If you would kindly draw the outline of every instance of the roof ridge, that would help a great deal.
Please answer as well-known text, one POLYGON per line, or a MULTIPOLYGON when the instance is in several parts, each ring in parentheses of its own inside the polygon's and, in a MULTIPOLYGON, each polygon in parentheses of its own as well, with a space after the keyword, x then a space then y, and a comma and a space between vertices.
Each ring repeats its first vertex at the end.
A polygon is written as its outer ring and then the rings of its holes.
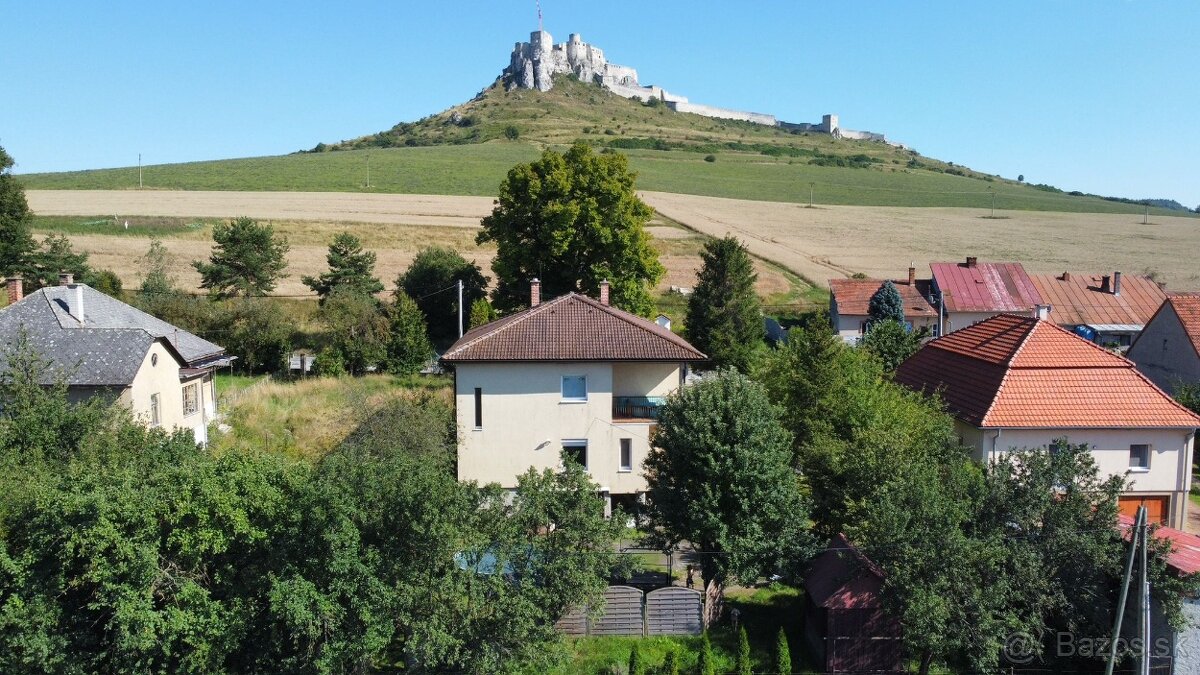
POLYGON ((679 346, 684 347, 701 354, 697 349, 678 336, 655 323, 601 302, 588 296, 572 292, 570 295, 575 295, 590 305, 600 309, 608 314, 625 322, 634 327, 662 338, 667 339, 679 346), (632 318, 640 319, 643 323, 635 322, 632 318))
MULTIPOLYGON (((1095 343, 1082 338, 1050 321, 1038 319, 1033 330, 1030 331, 1030 337, 1039 326, 1043 325, 1079 340, 1089 347, 1100 352, 1109 357, 1112 357, 1121 362, 1121 366, 1136 369, 1136 364, 1127 358, 1119 354, 1114 353, 1095 343)), ((1103 366, 1085 366, 1088 367, 1097 368, 1103 366)))
POLYGON ((478 336, 460 345, 456 344, 452 350, 448 350, 441 358, 451 357, 454 352, 463 350, 485 339, 501 333, 510 327, 521 324, 530 317, 541 313, 544 308, 563 302, 568 298, 577 294, 573 291, 531 307, 508 317, 504 317, 496 321, 508 320, 503 325, 496 327, 491 331, 485 330, 488 324, 480 327, 481 331, 478 336))

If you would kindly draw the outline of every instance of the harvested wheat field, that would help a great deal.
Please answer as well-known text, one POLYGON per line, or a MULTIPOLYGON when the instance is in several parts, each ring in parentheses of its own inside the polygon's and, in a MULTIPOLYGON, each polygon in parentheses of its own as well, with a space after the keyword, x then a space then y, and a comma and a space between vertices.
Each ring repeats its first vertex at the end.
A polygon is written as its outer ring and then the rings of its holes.
POLYGON ((928 275, 928 262, 958 260, 970 255, 986 260, 1022 262, 1030 273, 1075 270, 1152 272, 1174 290, 1200 289, 1200 272, 1188 252, 1200 247, 1200 218, 1153 215, 1146 226, 1139 215, 1013 211, 997 212, 994 220, 985 209, 825 206, 810 209, 803 205, 648 192, 641 196, 664 216, 712 237, 731 233, 742 239, 754 254, 777 263, 817 283, 858 272, 873 276, 903 277, 910 262, 916 263, 918 273, 928 275))

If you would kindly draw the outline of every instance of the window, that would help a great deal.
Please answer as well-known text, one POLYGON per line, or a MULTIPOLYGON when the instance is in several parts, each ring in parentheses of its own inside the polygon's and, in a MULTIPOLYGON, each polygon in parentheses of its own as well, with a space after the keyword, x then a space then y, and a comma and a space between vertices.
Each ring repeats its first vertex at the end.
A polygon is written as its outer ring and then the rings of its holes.
POLYGON ((474 390, 474 428, 478 429, 482 429, 482 389, 477 386, 474 390))
POLYGON ((199 409, 199 387, 198 383, 192 383, 187 385, 183 389, 183 412, 184 416, 189 416, 195 414, 199 409))
POLYGON ((160 397, 158 393, 153 393, 150 398, 150 421, 153 426, 157 426, 161 424, 160 407, 160 397))
POLYGON ((1131 469, 1135 469, 1148 470, 1150 462, 1150 445, 1146 444, 1135 444, 1130 446, 1129 465, 1131 469))
POLYGON ((632 440, 628 438, 620 438, 619 455, 619 471, 626 472, 632 471, 632 440))
POLYGON ((586 376, 563 376, 561 385, 562 401, 580 402, 587 401, 587 395, 586 376))
POLYGON ((564 465, 568 462, 574 462, 586 469, 588 465, 587 462, 587 440, 564 440, 562 446, 562 457, 564 465))

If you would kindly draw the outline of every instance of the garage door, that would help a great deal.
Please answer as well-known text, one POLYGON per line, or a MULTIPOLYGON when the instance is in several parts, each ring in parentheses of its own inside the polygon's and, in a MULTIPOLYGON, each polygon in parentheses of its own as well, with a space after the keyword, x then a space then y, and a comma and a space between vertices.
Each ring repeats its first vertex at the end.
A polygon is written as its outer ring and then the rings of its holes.
POLYGON ((1169 496, 1121 496, 1119 500, 1119 509, 1121 514, 1131 517, 1136 517, 1137 510, 1140 505, 1145 504, 1147 508, 1148 523, 1167 524, 1169 512, 1169 496))

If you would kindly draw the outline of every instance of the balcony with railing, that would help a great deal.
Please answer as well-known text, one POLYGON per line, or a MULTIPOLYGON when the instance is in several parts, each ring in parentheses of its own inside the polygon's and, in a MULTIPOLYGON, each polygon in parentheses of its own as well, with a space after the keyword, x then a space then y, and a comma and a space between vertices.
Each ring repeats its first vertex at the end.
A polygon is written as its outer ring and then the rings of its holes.
POLYGON ((659 409, 665 404, 665 397, 649 397, 613 396, 613 421, 657 421, 659 409))

